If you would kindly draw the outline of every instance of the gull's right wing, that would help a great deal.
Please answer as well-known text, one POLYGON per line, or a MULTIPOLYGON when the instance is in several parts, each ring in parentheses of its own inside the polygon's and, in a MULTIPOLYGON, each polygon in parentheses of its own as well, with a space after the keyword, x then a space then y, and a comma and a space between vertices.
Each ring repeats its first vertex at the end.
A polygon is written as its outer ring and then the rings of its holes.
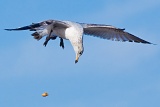
POLYGON ((79 23, 83 26, 84 30, 84 34, 93 36, 105 39, 119 41, 126 42, 124 41, 134 42, 148 44, 153 44, 136 36, 125 31, 124 31, 125 29, 116 28, 116 27, 109 25, 93 24, 91 24, 79 23))

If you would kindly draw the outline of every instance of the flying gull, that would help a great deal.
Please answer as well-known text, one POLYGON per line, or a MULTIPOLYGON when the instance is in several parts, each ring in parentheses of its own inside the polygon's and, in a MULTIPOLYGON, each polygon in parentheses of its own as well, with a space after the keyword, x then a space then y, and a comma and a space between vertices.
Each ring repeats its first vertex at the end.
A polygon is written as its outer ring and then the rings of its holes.
POLYGON ((149 44, 153 44, 149 42, 133 35, 123 30, 126 30, 124 29, 117 28, 115 27, 110 25, 96 24, 91 24, 81 23, 69 21, 50 20, 49 20, 48 20, 37 23, 32 23, 31 25, 17 28, 13 29, 4 29, 9 31, 16 30, 27 30, 34 31, 34 33, 32 33, 32 37, 33 35, 35 39, 39 40, 43 37, 46 36, 46 41, 45 39, 44 45, 46 46, 48 42, 50 39, 55 40, 58 36, 60 39, 60 45, 63 49, 64 47, 63 39, 69 40, 70 41, 72 45, 76 55, 75 62, 76 63, 78 62, 79 58, 83 53, 84 48, 83 47, 83 35, 88 35, 97 37, 110 40, 126 42, 125 41, 140 43, 149 44))

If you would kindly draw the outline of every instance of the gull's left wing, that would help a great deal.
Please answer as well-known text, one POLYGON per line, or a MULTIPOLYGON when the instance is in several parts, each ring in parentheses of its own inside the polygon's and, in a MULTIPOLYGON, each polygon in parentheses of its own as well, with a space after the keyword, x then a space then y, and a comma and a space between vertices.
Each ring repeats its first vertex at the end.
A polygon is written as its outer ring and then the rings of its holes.
POLYGON ((33 23, 30 25, 26 26, 13 29, 4 29, 9 31, 13 31, 16 30, 14 31, 23 30, 28 30, 33 31, 45 29, 48 25, 53 24, 54 27, 58 27, 65 28, 69 27, 69 25, 61 21, 53 20, 45 20, 47 21, 43 21, 38 23, 33 23))
MULTIPOLYGON (((30 25, 26 26, 13 29, 6 29, 4 30, 11 31, 15 31, 26 30, 35 31, 35 32, 31 34, 34 38, 34 39, 39 40, 43 37, 46 36, 47 36, 46 39, 45 43, 44 41, 44 46, 46 46, 51 37, 52 40, 57 39, 55 38, 59 35, 55 35, 52 31, 55 29, 67 28, 71 26, 70 25, 62 21, 54 20, 45 20, 47 21, 43 21, 38 23, 33 23, 30 25)), ((63 40, 61 37, 60 46, 62 46, 63 49, 64 47, 63 40)))
POLYGON ((144 40, 129 33, 124 31, 125 29, 116 28, 116 27, 109 25, 93 24, 91 24, 79 23, 83 26, 84 30, 84 34, 98 37, 105 39, 119 41, 126 42, 124 41, 134 42, 148 44, 153 44, 149 42, 144 40))
POLYGON ((38 29, 43 28, 48 25, 52 23, 52 20, 49 20, 45 21, 37 23, 33 23, 30 25, 22 27, 20 27, 13 29, 4 29, 9 31, 13 31, 16 30, 14 31, 23 30, 27 30, 34 31, 38 29))

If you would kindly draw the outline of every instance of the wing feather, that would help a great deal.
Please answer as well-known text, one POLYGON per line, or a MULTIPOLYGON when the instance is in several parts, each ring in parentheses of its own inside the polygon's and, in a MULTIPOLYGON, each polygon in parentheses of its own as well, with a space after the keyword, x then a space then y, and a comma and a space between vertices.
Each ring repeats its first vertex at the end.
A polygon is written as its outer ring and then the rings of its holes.
POLYGON ((52 20, 45 20, 47 21, 43 21, 38 23, 33 23, 30 25, 26 26, 13 29, 4 29, 9 31, 16 30, 18 31, 19 30, 28 30, 33 31, 40 30, 45 28, 49 25, 53 23, 54 27, 66 28, 71 26, 70 25, 62 21, 52 20))
MULTIPOLYGON (((47 21, 43 21, 38 23, 33 23, 30 25, 26 26, 13 29, 6 29, 4 30, 13 31, 26 30, 35 31, 35 32, 31 34, 35 39, 39 40, 43 37, 48 35, 49 36, 51 32, 51 28, 52 30, 57 29, 58 29, 70 27, 70 25, 62 21, 54 20, 45 20, 47 21)), ((51 34, 54 35, 56 34, 51 34)))
POLYGON ((134 35, 129 33, 123 30, 126 30, 124 29, 116 28, 116 27, 109 25, 92 24, 79 23, 83 26, 84 30, 84 34, 93 36, 98 37, 105 39, 117 41, 121 41, 124 42, 126 41, 140 43, 151 44, 151 43, 140 38, 135 36, 134 35))
POLYGON ((9 31, 16 30, 33 30, 33 29, 41 26, 40 23, 35 23, 37 24, 34 24, 27 26, 17 28, 13 29, 4 29, 9 31))

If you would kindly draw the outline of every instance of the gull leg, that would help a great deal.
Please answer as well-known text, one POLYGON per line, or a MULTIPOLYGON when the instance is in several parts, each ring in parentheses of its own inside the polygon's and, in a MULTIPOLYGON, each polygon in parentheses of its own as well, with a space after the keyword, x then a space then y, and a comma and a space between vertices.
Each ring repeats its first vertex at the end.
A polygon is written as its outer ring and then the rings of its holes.
POLYGON ((45 41, 43 45, 46 47, 47 44, 50 39, 51 35, 53 30, 51 30, 48 36, 47 36, 45 41))
POLYGON ((64 43, 62 38, 60 38, 60 48, 61 46, 64 50, 64 43))
POLYGON ((53 36, 49 37, 47 36, 45 41, 43 45, 46 47, 46 45, 49 43, 47 42, 51 39, 54 40, 58 37, 57 36, 53 36))
POLYGON ((47 45, 49 40, 51 39, 47 36, 45 42, 43 44, 46 48, 46 44, 47 45))

